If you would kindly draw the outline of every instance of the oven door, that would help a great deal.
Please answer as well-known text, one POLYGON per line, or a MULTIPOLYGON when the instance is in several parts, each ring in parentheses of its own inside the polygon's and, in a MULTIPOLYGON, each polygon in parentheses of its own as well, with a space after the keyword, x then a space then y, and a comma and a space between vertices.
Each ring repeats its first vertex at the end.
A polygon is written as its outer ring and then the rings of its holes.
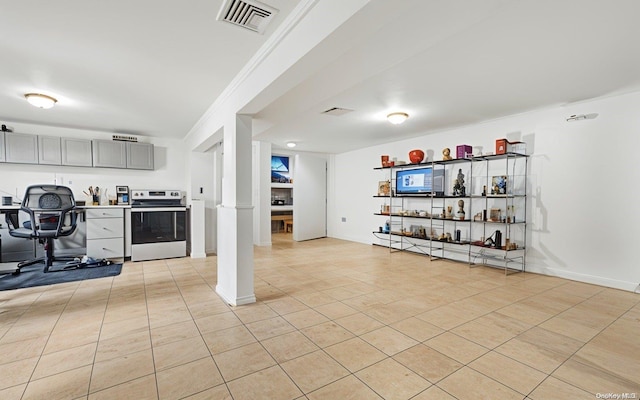
POLYGON ((181 241, 186 241, 186 208, 182 207, 168 207, 164 208, 133 208, 131 214, 132 240, 132 244, 142 244, 181 241))
POLYGON ((154 207, 152 208, 132 208, 131 215, 132 261, 136 261, 177 257, 182 257, 186 255, 186 207, 154 207))

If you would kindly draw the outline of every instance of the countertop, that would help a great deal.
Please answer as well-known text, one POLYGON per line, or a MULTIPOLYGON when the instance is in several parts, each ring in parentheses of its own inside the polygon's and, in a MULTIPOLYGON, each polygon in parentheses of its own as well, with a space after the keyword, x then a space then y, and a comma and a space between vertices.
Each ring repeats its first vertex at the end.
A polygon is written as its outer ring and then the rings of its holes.
MULTIPOLYGON (((104 209, 109 208, 114 209, 118 208, 122 209, 126 209, 131 208, 131 205, 106 205, 102 206, 84 205, 80 206, 78 205, 77 204, 76 209, 82 209, 80 210, 89 209, 104 209)), ((13 205, 9 206, 0 206, 0 212, 20 210, 22 206, 18 205, 13 205)))
POLYGON ((109 208, 114 209, 119 208, 126 209, 131 208, 131 205, 76 205, 76 208, 84 209, 88 209, 109 208))

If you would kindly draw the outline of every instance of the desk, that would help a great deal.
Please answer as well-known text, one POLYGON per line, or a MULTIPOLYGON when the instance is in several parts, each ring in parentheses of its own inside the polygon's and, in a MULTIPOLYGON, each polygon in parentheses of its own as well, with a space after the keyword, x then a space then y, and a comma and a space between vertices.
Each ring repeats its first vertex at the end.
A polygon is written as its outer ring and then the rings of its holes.
POLYGON ((279 223, 277 232, 279 232, 281 227, 284 229, 287 221, 293 221, 293 215, 291 214, 277 214, 273 215, 272 213, 271 218, 271 222, 278 221, 279 223))
POLYGON ((4 214, 14 223, 14 227, 18 225, 18 212, 21 208, 21 206, 19 205, 12 205, 10 206, 0 206, 0 214, 4 214))
MULTIPOLYGON (((6 217, 17 223, 18 216, 18 212, 21 206, 17 205, 13 205, 9 206, 4 205, 0 207, 0 214, 5 214, 6 217)), ((2 239, 0 236, 0 274, 13 273, 16 269, 16 262, 3 262, 2 255, 2 239)), ((30 250, 33 252, 35 248, 33 244, 30 244, 30 250)), ((23 251, 25 246, 23 241, 22 246, 19 250, 23 251)), ((23 255, 28 255, 28 253, 20 253, 20 257, 23 255)), ((0 221, 1 226, 4 219, 0 221)), ((7 240, 5 237, 5 244, 7 240)))
MULTIPOLYGON (((72 235, 56 239, 55 252, 57 256, 73 256, 86 255, 96 258, 123 258, 128 254, 125 254, 127 239, 130 243, 130 236, 125 228, 125 216, 124 211, 130 206, 77 206, 73 212, 78 213, 77 228, 72 235), (109 216, 109 220, 104 219, 109 216)), ((21 261, 40 257, 43 253, 43 247, 38 245, 38 241, 11 237, 5 223, 0 231, 2 242, 0 246, 0 261, 21 261)), ((4 214, 11 219, 14 226, 20 226, 19 215, 21 206, 0 206, 0 214, 4 214)), ((20 215, 21 221, 26 216, 20 215)))

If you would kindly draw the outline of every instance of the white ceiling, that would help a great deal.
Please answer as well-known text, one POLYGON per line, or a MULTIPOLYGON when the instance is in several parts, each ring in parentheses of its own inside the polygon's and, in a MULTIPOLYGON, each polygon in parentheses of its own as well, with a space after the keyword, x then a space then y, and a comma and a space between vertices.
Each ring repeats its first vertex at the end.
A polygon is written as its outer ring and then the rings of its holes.
POLYGON ((215 19, 224 0, 191 0, 187 2, 172 0, 68 0, 61 1, 35 0, 21 1, 1 0, 0 8, 0 121, 11 121, 161 137, 183 137, 295 6, 299 0, 268 0, 269 4, 280 11, 263 35, 215 19), (52 95, 60 101, 53 109, 43 110, 29 105, 22 96, 28 92, 41 92, 52 95))
MULTIPOLYGON (((285 92, 266 106, 250 101, 243 111, 255 115, 254 137, 281 146, 293 139, 301 150, 337 153, 510 115, 610 95, 640 90, 640 23, 640 1, 631 0, 372 0, 279 78, 280 83, 289 83, 285 92), (383 119, 391 111, 407 111, 411 116, 403 125, 393 126, 383 119), (355 110, 340 117, 320 114, 333 106, 355 110)), ((40 1, 5 1, 0 7, 0 49, 3 59, 0 65, 0 120, 90 129, 162 137, 183 138, 300 0, 264 0, 281 11, 263 36, 214 20, 223 0, 192 0, 188 3, 167 0, 105 1, 94 0, 40 1), (48 111, 29 106, 21 96, 28 91, 43 91, 59 98, 59 105, 48 111)), ((339 8, 344 0, 334 0, 339 8)))

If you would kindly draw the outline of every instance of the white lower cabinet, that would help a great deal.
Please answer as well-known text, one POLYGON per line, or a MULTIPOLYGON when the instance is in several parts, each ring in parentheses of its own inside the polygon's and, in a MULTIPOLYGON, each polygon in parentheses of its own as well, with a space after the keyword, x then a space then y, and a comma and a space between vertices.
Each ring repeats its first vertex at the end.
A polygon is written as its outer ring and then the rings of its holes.
POLYGON ((87 233, 86 238, 87 256, 98 259, 105 258, 109 259, 114 258, 124 258, 124 210, 121 208, 107 208, 97 207, 86 209, 86 221, 87 233))

